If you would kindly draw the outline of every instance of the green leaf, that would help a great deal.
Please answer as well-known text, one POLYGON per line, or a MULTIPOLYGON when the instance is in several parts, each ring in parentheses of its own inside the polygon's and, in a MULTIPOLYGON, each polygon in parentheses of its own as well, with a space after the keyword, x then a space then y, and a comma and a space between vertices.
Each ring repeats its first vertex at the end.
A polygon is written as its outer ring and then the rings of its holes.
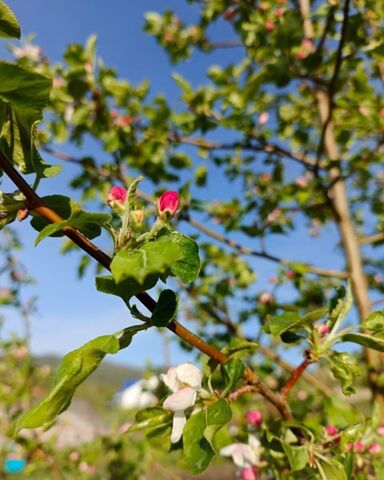
POLYGON ((204 431, 204 436, 208 441, 215 452, 216 452, 215 443, 216 445, 216 436, 222 428, 225 425, 231 420, 232 416, 232 411, 230 407, 225 399, 222 398, 208 406, 207 413, 207 426, 204 431))
POLYGON ((359 333, 347 333, 342 336, 341 339, 342 342, 353 342, 377 351, 384 352, 384 338, 380 338, 365 334, 359 333))
POLYGON ((283 447, 285 452, 287 456, 291 467, 293 472, 301 470, 307 466, 309 460, 308 449, 306 446, 293 446, 289 444, 283 443, 283 447))
POLYGON ((343 352, 334 352, 328 359, 330 366, 332 372, 336 379, 340 381, 342 389, 344 395, 350 395, 354 393, 353 382, 356 376, 360 376, 360 368, 356 360, 347 353, 343 352))
POLYGON ((46 426, 53 422, 57 415, 61 413, 69 407, 73 396, 77 388, 98 366, 107 353, 112 354, 119 352, 120 346, 119 339, 114 335, 107 335, 98 337, 79 348, 67 354, 64 358, 55 375, 52 387, 49 393, 40 402, 40 403, 18 420, 16 426, 15 431, 17 432, 24 428, 36 428, 42 426, 46 426))
POLYGON ((184 282, 190 282, 195 279, 199 271, 200 263, 197 244, 192 239, 174 231, 171 235, 163 235, 158 238, 145 244, 140 248, 132 251, 120 251, 113 259, 111 266, 112 274, 117 283, 133 277, 138 283, 143 284, 149 275, 163 276, 171 273, 179 278, 184 282))
POLYGON ((53 176, 60 170, 60 166, 50 166, 45 163, 34 146, 33 139, 35 126, 42 118, 42 112, 48 102, 51 85, 51 80, 43 75, 24 69, 15 64, 0 61, 0 117, 2 121, 0 128, 0 150, 9 161, 16 165, 24 173, 36 173, 43 177, 53 176))
POLYGON ((143 285, 141 285, 133 279, 131 278, 128 279, 119 283, 116 283, 112 276, 102 276, 96 277, 96 287, 98 291, 108 294, 119 296, 125 302, 128 307, 129 301, 135 294, 149 289, 155 286, 158 280, 156 276, 152 275, 147 277, 143 285))
POLYGON ((361 328, 368 331, 375 337, 380 337, 384 338, 384 310, 371 313, 363 323, 361 328))
POLYGON ((244 338, 236 337, 230 340, 229 344, 222 349, 222 351, 224 354, 232 356, 235 355, 238 357, 245 355, 248 355, 256 351, 259 345, 255 342, 252 342, 244 338))
POLYGON ((14 13, 4 1, 0 0, 0 36, 7 38, 20 38, 21 34, 20 26, 18 21, 14 13))
POLYGON ((183 452, 184 458, 188 466, 194 474, 200 473, 206 469, 215 455, 215 452, 211 445, 213 444, 214 437, 220 428, 230 421, 232 416, 232 412, 228 404, 225 399, 221 399, 209 405, 207 409, 194 414, 188 419, 183 432, 183 452))
POLYGON ((196 278, 200 269, 200 262, 198 245, 193 239, 178 232, 173 232, 171 235, 172 242, 178 246, 182 253, 181 259, 171 266, 171 270, 174 275, 179 278, 182 282, 187 283, 193 282, 196 278))
POLYGON ((285 312, 284 314, 277 316, 268 316, 268 322, 265 327, 265 331, 274 335, 280 335, 285 332, 289 330, 296 330, 308 325, 312 324, 323 317, 327 313, 327 309, 323 308, 323 309, 316 310, 307 314, 302 316, 297 312, 285 312))
POLYGON ((242 378, 245 368, 242 362, 237 358, 231 358, 225 362, 220 365, 221 371, 224 381, 224 388, 222 393, 224 396, 233 390, 239 380, 242 378))
POLYGON ((206 411, 201 411, 193 415, 187 420, 183 433, 183 453, 184 459, 193 474, 198 474, 204 471, 214 457, 215 453, 208 440, 204 437, 204 433, 207 426, 206 415, 206 411))
POLYGON ((64 234, 60 231, 62 228, 70 226, 77 229, 89 239, 93 239, 101 234, 101 227, 111 220, 111 216, 106 214, 98 213, 91 213, 83 211, 75 201, 66 197, 58 195, 43 197, 44 202, 57 213, 63 217, 63 221, 50 224, 45 218, 35 216, 31 222, 31 225, 40 232, 35 241, 35 245, 48 236, 60 236, 64 234))
POLYGON ((329 459, 325 460, 315 460, 318 467, 320 475, 323 480, 348 480, 343 465, 334 459, 329 459))
POLYGON ((120 251, 113 259, 111 265, 112 274, 115 280, 119 283, 130 278, 134 278, 138 283, 143 284, 148 276, 153 274, 160 275, 167 272, 172 264, 181 259, 183 255, 181 249, 170 240, 170 236, 166 235, 156 240, 147 243, 139 249, 131 251, 120 251))
POLYGON ((352 305, 353 300, 350 286, 349 283, 347 288, 342 286, 338 288, 335 296, 330 302, 329 325, 331 330, 337 321, 339 325, 342 322, 349 311, 352 305))
POLYGON ((168 289, 161 292, 155 308, 152 314, 151 323, 157 327, 166 327, 170 321, 171 322, 174 317, 176 313, 178 300, 176 294, 171 290, 168 289))
POLYGON ((138 431, 140 430, 158 428, 158 427, 168 425, 172 423, 173 412, 166 411, 159 407, 152 407, 139 411, 136 415, 136 419, 137 423, 131 426, 128 430, 128 432, 138 431))

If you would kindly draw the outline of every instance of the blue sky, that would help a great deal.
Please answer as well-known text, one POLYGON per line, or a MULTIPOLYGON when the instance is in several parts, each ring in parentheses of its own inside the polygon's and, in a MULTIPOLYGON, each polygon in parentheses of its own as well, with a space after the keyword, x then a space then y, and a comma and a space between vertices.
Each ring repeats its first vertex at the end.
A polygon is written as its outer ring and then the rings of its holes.
MULTIPOLYGON (((204 81, 204 72, 209 65, 235 59, 239 52, 223 50, 209 56, 198 54, 181 66, 171 66, 167 57, 153 39, 141 31, 145 12, 150 10, 171 9, 176 11, 187 21, 192 21, 197 11, 182 0, 169 0, 162 2, 151 0, 135 0, 107 2, 99 0, 66 1, 56 2, 49 0, 19 0, 10 3, 20 21, 24 36, 36 33, 35 43, 41 46, 46 56, 52 61, 59 61, 67 44, 72 42, 83 43, 92 32, 98 34, 98 53, 107 65, 114 66, 122 77, 126 77, 133 83, 138 83, 145 79, 150 79, 153 93, 164 93, 177 107, 179 91, 171 77, 173 71, 179 71, 194 84, 204 81)), ((32 347, 35 354, 51 353, 64 354, 96 336, 117 331, 132 322, 126 309, 119 299, 98 293, 94 287, 93 276, 89 274, 79 282, 76 275, 77 259, 75 255, 59 255, 60 240, 47 239, 35 249, 33 242, 35 234, 27 221, 15 227, 26 246, 20 257, 38 283, 27 293, 38 295, 38 314, 33 318, 32 331, 32 347)), ((314 242, 289 241, 289 255, 292 260, 311 260, 316 251, 316 265, 338 268, 340 260, 334 251, 335 235, 330 229, 314 242), (323 250, 328 253, 319 255, 323 250)), ((163 358, 161 336, 154 331, 136 337, 131 347, 110 359, 132 365, 141 366, 148 362, 160 364, 163 358)), ((45 194, 56 193, 69 194, 78 199, 79 193, 69 191, 67 184, 76 167, 66 164, 62 173, 54 180, 45 182, 39 192, 45 194)), ((253 262, 259 278, 259 288, 263 289, 263 282, 274 272, 274 266, 255 258, 253 262)), ((203 197, 225 199, 225 191, 220 190, 216 176, 210 183, 211 188, 199 193, 203 197)), ((270 243, 271 252, 286 256, 287 238, 275 236, 270 243)), ((179 362, 191 357, 179 350, 176 344, 172 344, 172 362, 179 362)), ((212 33, 218 41, 229 37, 225 26, 219 25, 212 33)), ((95 145, 89 144, 82 154, 101 155, 95 145)), ((19 324, 14 314, 9 315, 8 329, 19 328, 19 324)), ((73 147, 65 145, 60 148, 68 153, 76 153, 73 147)), ((150 189, 148 182, 143 184, 143 189, 150 189)))

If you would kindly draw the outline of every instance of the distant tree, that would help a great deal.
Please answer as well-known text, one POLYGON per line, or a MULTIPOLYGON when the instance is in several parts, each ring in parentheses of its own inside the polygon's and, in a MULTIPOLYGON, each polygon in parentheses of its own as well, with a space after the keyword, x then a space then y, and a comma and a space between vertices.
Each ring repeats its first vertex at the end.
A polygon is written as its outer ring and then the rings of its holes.
MULTIPOLYGON (((136 429, 144 428, 150 438, 164 438, 163 447, 183 448, 185 464, 196 474, 204 470, 218 451, 233 458, 243 478, 360 478, 384 472, 384 464, 376 454, 383 448, 384 374, 380 352, 384 352, 384 313, 372 307, 383 300, 383 212, 384 44, 383 32, 384 5, 374 1, 296 1, 208 0, 190 2, 199 19, 188 26, 173 12, 147 13, 145 26, 176 64, 203 53, 214 56, 217 49, 228 49, 228 63, 209 67, 205 84, 196 87, 178 73, 173 74, 184 106, 176 108, 163 96, 150 94, 148 82, 134 86, 96 57, 96 37, 91 37, 85 46, 71 44, 65 52, 63 64, 51 65, 38 47, 30 44, 13 48, 17 63, 0 64, 0 103, 2 122, 0 165, 23 194, 3 195, 4 224, 31 212, 39 241, 50 235, 66 235, 86 252, 79 262, 80 275, 89 263, 89 254, 113 275, 96 277, 98 290, 122 297, 133 315, 144 323, 92 341, 65 357, 50 394, 17 422, 16 430, 50 423, 69 404, 76 389, 106 355, 127 347, 136 332, 153 327, 168 328, 189 347, 194 347, 210 357, 202 375, 195 365, 182 364, 162 378, 172 392, 162 406, 138 412, 136 429), (40 179, 57 173, 57 167, 46 165, 35 147, 30 148, 31 134, 46 102, 46 116, 35 135, 38 149, 79 167, 79 173, 70 184, 80 190, 85 204, 96 199, 112 208, 113 215, 88 213, 70 198, 57 195, 41 198, 35 193, 40 179), (371 389, 372 403, 340 400, 328 371, 340 382, 344 396, 354 394, 355 376, 371 389), (227 426, 233 417, 244 417, 254 393, 261 394, 260 408, 247 416, 234 438, 227 426), (261 288, 255 282, 259 264, 252 257, 275 263, 277 272, 261 288), (87 240, 99 236, 104 227, 114 240, 106 248, 114 252, 110 258, 87 240), (287 363, 283 353, 291 344, 305 356, 298 368, 287 363), (90 137, 98 142, 102 151, 98 159, 80 153, 90 137), (174 277, 156 302, 145 292, 169 277, 174 277), (80 148, 78 159, 56 149, 56 143, 72 143, 80 148), (353 355, 332 347, 347 341, 364 347, 353 355), (138 190, 138 174, 153 182, 153 195, 138 190), (36 174, 33 190, 19 175, 15 167, 23 174, 36 174), (152 314, 148 316, 129 301, 135 295, 152 314), (344 321, 354 298, 359 321, 358 326, 351 315, 344 321), (221 25, 228 38, 214 39, 214 26, 221 25), (326 231, 329 244, 327 250, 315 239, 326 231), (175 317, 193 323, 194 335, 180 324, 175 317), (323 367, 308 373, 307 366, 319 362, 323 367), (290 252, 300 246, 302 259, 290 252), (290 393, 300 379, 302 390, 290 393), (323 267, 337 253, 337 262, 323 267)), ((4 5, 7 18, 3 33, 16 25, 4 5)))

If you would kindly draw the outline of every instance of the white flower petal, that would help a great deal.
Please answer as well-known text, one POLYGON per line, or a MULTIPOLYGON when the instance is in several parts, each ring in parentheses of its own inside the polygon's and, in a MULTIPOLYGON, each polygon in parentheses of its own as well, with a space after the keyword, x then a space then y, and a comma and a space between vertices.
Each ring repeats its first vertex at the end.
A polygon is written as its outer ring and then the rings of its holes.
POLYGON ((189 385, 193 388, 197 389, 201 387, 202 375, 201 371, 197 367, 191 363, 187 362, 180 365, 176 367, 176 374, 177 378, 181 383, 189 385))
POLYGON ((185 387, 174 393, 168 397, 166 399, 163 404, 164 408, 169 410, 174 411, 184 410, 194 405, 196 398, 196 392, 193 388, 189 387, 185 387))
POLYGON ((255 437, 256 436, 250 434, 248 437, 248 443, 256 459, 256 461, 252 464, 256 464, 259 462, 262 448, 259 439, 255 437))
POLYGON ((248 445, 247 446, 248 448, 243 450, 243 458, 244 466, 248 467, 254 465, 258 464, 259 457, 253 449, 248 445))
POLYGON ((235 443, 225 447, 220 450, 220 454, 224 456, 232 456, 233 461, 235 465, 241 468, 248 467, 256 464, 256 460, 257 460, 256 456, 251 448, 248 444, 242 443, 235 443))
POLYGON ((182 435, 183 431, 185 425, 187 420, 184 414, 183 410, 179 411, 176 411, 173 418, 173 423, 171 437, 171 442, 173 443, 177 443, 180 439, 182 435))
POLYGON ((170 368, 169 368, 166 374, 161 374, 161 379, 165 384, 172 392, 176 392, 180 387, 180 385, 177 379, 176 371, 176 367, 172 367, 170 368))

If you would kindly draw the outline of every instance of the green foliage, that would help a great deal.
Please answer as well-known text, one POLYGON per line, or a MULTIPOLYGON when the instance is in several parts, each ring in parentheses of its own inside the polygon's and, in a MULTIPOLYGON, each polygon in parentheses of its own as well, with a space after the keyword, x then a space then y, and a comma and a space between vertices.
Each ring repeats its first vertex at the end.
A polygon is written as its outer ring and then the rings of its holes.
POLYGON ((12 63, 0 62, 0 111, 1 115, 0 152, 11 162, 17 165, 23 173, 35 173, 43 177, 47 177, 55 175, 60 171, 60 167, 53 167, 45 164, 33 143, 35 126, 42 118, 42 111, 48 102, 51 85, 51 80, 43 75, 24 69, 12 63))
POLYGON ((274 317, 269 316, 268 321, 265 327, 266 332, 270 333, 273 335, 280 335, 285 332, 290 331, 295 331, 300 329, 306 326, 310 326, 317 321, 326 315, 328 309, 319 309, 302 316, 297 312, 287 312, 281 315, 274 317))
POLYGON ((231 358, 220 366, 222 375, 224 380, 224 386, 222 394, 225 395, 235 389, 237 383, 242 377, 244 373, 245 368, 242 362, 237 358, 231 358))
POLYGON ((77 229, 86 236, 91 239, 95 238, 101 234, 101 229, 105 224, 111 220, 111 216, 106 214, 98 213, 89 213, 82 210, 77 202, 67 197, 59 195, 44 196, 42 200, 65 220, 51 224, 46 219, 36 214, 30 223, 36 230, 40 232, 35 241, 35 245, 48 236, 63 236, 64 234, 61 230, 66 227, 72 227, 77 229))
POLYGON ((232 413, 227 403, 223 398, 208 406, 206 410, 202 410, 192 415, 188 420, 184 429, 183 436, 183 453, 185 461, 193 474, 198 474, 205 470, 216 454, 211 444, 212 440, 212 427, 219 428, 228 423, 231 418, 232 413))
POLYGON ((293 446, 287 443, 283 443, 283 447, 288 459, 293 472, 298 471, 303 469, 307 466, 309 459, 308 447, 304 446, 293 446))
POLYGON ((0 3, 0 36, 7 38, 20 38, 21 32, 19 23, 16 17, 13 12, 5 2, 1 0, 0 3))
POLYGON ((328 359, 330 364, 330 368, 333 374, 340 382, 344 395, 352 395, 355 391, 352 386, 355 378, 361 374, 361 370, 357 362, 350 354, 343 352, 334 352, 328 359))
POLYGON ((114 256, 111 266, 112 275, 117 283, 130 279, 133 279, 143 286, 147 278, 154 275, 163 278, 171 274, 176 275, 182 282, 190 282, 194 280, 198 273, 200 264, 197 245, 195 241, 177 232, 174 232, 169 235, 164 235, 154 240, 144 244, 141 248, 130 251, 122 251, 114 256))
MULTIPOLYGON (((134 334, 138 331, 138 327, 131 327, 124 330, 119 339, 116 335, 107 335, 95 338, 81 347, 67 354, 64 358, 55 375, 50 392, 41 401, 38 405, 18 419, 15 426, 15 434, 24 428, 34 428, 42 426, 48 427, 60 413, 67 409, 77 388, 98 366, 106 354, 115 354, 122 348, 126 348, 131 341, 134 334)), ((143 328, 140 325, 139 330, 143 328)))
POLYGON ((151 322, 154 326, 159 327, 163 327, 167 326, 169 322, 173 319, 176 313, 178 300, 176 294, 171 290, 163 290, 161 292, 154 310, 151 317, 151 322))

